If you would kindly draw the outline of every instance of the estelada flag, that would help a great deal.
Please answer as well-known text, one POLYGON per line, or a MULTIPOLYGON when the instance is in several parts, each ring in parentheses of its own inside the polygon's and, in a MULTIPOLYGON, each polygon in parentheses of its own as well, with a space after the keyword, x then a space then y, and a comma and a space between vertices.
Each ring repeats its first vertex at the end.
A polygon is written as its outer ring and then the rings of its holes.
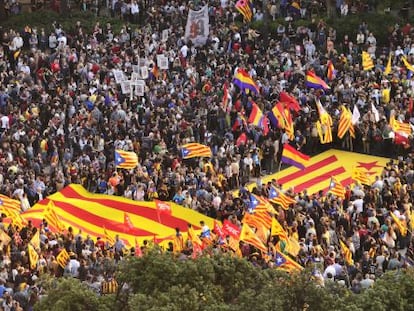
POLYGON ((280 239, 285 241, 288 242, 288 234, 279 222, 278 220, 273 217, 272 220, 271 231, 271 235, 273 236, 277 235, 280 239))
POLYGON ((156 204, 156 208, 158 213, 163 214, 171 215, 172 213, 171 204, 169 202, 157 200, 154 200, 154 201, 156 204))
POLYGON ((300 271, 304 268, 295 261, 288 256, 284 255, 280 252, 276 252, 275 261, 276 266, 281 270, 283 270, 290 273, 294 272, 298 272, 300 271))
POLYGON ((240 236, 240 241, 242 241, 251 245, 265 253, 267 252, 267 248, 261 240, 253 231, 248 224, 243 224, 240 236))

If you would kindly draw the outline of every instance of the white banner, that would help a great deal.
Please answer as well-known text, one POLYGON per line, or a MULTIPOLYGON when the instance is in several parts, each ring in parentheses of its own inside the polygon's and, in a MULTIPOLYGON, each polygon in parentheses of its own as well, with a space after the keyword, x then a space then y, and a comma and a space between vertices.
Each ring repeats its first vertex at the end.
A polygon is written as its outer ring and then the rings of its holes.
POLYGON ((186 26, 185 37, 186 41, 191 40, 195 46, 200 46, 205 44, 207 40, 209 33, 209 22, 208 7, 207 5, 198 11, 189 10, 189 12, 186 26))

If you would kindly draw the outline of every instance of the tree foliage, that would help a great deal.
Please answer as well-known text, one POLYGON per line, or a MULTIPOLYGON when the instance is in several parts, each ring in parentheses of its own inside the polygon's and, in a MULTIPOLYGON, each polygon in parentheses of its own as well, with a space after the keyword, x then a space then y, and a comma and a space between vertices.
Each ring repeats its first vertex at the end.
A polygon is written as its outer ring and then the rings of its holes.
POLYGON ((92 291, 75 279, 58 279, 50 278, 41 285, 48 294, 35 306, 35 310, 72 311, 82 310, 163 311, 178 311, 182 310, 203 311, 228 311, 232 310, 249 311, 281 310, 286 311, 320 310, 361 311, 409 310, 414 303, 414 270, 390 271, 376 281, 375 286, 356 295, 348 289, 336 283, 323 287, 318 286, 312 279, 310 271, 306 270, 302 273, 290 275, 273 269, 262 269, 243 259, 234 258, 226 255, 199 258, 195 260, 184 258, 178 258, 170 254, 161 254, 155 250, 140 258, 129 258, 121 262, 118 268, 116 277, 122 289, 117 294, 101 296, 92 291))

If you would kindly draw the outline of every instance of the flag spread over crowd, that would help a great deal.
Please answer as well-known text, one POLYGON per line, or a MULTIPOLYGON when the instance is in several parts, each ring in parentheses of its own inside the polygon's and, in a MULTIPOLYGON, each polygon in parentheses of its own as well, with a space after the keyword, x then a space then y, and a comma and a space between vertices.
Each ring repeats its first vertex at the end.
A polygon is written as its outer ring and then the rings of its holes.
POLYGON ((53 207, 57 220, 47 222, 53 231, 59 231, 63 228, 71 227, 75 230, 81 230, 84 234, 95 238, 100 237, 108 240, 107 234, 114 239, 117 234, 130 247, 134 246, 135 239, 142 243, 143 240, 152 240, 159 242, 166 240, 172 240, 177 228, 186 233, 189 224, 193 225, 196 230, 200 230, 200 221, 204 221, 209 226, 213 226, 213 219, 172 202, 166 202, 154 201, 150 202, 142 201, 135 201, 120 197, 89 193, 80 185, 72 184, 36 204, 32 208, 21 215, 26 221, 30 220, 38 227, 46 217, 48 208, 53 207), (161 204, 169 205, 169 210, 162 208, 161 204))
MULTIPOLYGON (((408 265, 414 258, 413 162, 414 28, 409 23, 390 25, 388 34, 376 33, 378 25, 361 20, 351 34, 335 28, 336 19, 315 18, 315 12, 324 12, 333 1, 276 1, 264 6, 256 1, 164 2, 156 0, 153 5, 147 1, 119 1, 103 4, 81 2, 81 11, 93 7, 98 17, 102 4, 112 17, 123 19, 118 28, 99 21, 93 27, 74 20, 72 25, 26 25, 20 29, 0 28, 0 206, 1 210, 0 237, 7 288, 21 295, 21 284, 35 284, 33 279, 46 272, 56 276, 69 275, 91 284, 97 274, 102 285, 98 293, 105 294, 118 288, 111 275, 83 267, 99 267, 108 261, 117 263, 126 256, 145 256, 151 244, 162 244, 162 252, 170 252, 180 258, 189 259, 217 252, 245 258, 259 267, 280 269, 292 273, 314 267, 311 277, 336 281, 343 273, 350 274, 349 289, 370 285, 372 276, 408 265)), ((337 7, 326 13, 341 15, 357 14, 359 7, 348 7, 348 1, 336 1, 337 7)), ((18 14, 19 2, 6 0, 7 14, 18 14)), ((374 10, 374 1, 368 1, 366 10, 374 10)))

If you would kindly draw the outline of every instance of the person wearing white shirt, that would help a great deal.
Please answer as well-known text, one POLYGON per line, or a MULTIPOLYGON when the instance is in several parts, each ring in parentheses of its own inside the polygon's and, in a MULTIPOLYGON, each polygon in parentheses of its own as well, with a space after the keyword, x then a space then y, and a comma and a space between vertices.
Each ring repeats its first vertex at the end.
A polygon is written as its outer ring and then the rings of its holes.
POLYGON ((131 10, 132 22, 133 24, 137 24, 138 23, 139 11, 139 6, 137 2, 137 1, 134 0, 131 4, 131 10))
POLYGON ((398 58, 398 56, 403 55, 404 55, 404 51, 403 50, 401 47, 402 46, 398 46, 395 52, 395 57, 398 58))
POLYGON ((186 58, 187 58, 189 48, 188 47, 185 43, 181 48, 180 51, 183 57, 186 58))
POLYGON ((23 40, 19 33, 17 32, 15 37, 13 39, 10 48, 11 51, 16 51, 22 48, 23 46, 23 40))
POLYGON ((353 205, 357 214, 359 214, 363 212, 363 203, 364 203, 362 198, 359 195, 357 199, 353 201, 353 205))
POLYGON ((9 117, 7 115, 3 115, 0 119, 1 125, 2 130, 5 131, 3 130, 8 130, 10 128, 9 117))

